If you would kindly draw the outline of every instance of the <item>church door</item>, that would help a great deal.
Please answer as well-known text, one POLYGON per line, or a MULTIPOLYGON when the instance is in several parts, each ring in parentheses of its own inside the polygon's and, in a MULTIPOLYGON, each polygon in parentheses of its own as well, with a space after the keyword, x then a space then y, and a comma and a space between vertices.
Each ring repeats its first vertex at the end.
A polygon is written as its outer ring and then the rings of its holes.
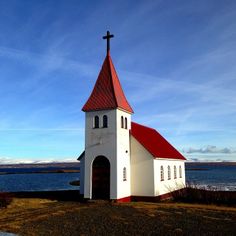
POLYGON ((93 162, 92 169, 92 198, 95 199, 110 199, 110 163, 108 159, 106 157, 102 156, 97 156, 93 162))

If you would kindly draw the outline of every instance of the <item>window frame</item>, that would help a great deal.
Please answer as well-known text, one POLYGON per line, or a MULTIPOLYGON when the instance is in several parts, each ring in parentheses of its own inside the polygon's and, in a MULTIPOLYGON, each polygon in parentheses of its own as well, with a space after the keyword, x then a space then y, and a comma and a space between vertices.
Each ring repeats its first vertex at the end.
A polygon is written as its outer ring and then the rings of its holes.
POLYGON ((177 179, 177 169, 175 164, 174 167, 174 179, 177 179))
POLYGON ((121 128, 124 128, 124 118, 125 117, 121 116, 121 128))
POLYGON ((93 124, 93 128, 95 129, 99 128, 99 121, 100 123, 99 119, 100 120, 98 115, 96 115, 95 117, 94 115, 93 124))
POLYGON ((127 117, 125 117, 125 121, 124 128, 127 129, 128 129, 128 124, 127 117))
POLYGON ((123 181, 127 181, 127 171, 126 167, 123 167, 123 181))
POLYGON ((163 165, 161 166, 160 167, 160 177, 161 181, 164 181, 164 169, 163 165))
POLYGON ((108 116, 107 115, 103 115, 103 128, 108 128, 108 116))
POLYGON ((168 170, 168 180, 171 180, 171 168, 169 164, 167 168, 168 170))
POLYGON ((179 169, 179 178, 182 178, 182 166, 180 164, 179 169))

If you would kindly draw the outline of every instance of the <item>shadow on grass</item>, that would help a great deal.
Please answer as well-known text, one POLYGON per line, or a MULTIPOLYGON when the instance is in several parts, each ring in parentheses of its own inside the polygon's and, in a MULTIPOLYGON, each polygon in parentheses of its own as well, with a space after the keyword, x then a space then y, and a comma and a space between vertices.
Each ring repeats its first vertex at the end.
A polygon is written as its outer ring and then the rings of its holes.
MULTIPOLYGON (((213 190, 205 188, 206 189, 200 189, 195 186, 189 186, 185 188, 180 190, 170 193, 170 197, 173 201, 180 202, 191 203, 214 204, 221 205, 236 206, 236 191, 223 191, 213 190)), ((5 207, 11 203, 13 197, 20 198, 37 198, 54 200, 63 201, 69 201, 80 202, 82 203, 87 202, 83 197, 78 190, 63 190, 61 191, 42 191, 22 192, 4 193, 0 193, 0 207, 5 207)))
POLYGON ((12 201, 12 194, 6 193, 1 193, 0 191, 0 208, 4 208, 8 206, 12 201))
POLYGON ((59 191, 35 191, 29 192, 15 192, 11 193, 12 198, 13 197, 20 198, 38 198, 54 200, 63 201, 71 201, 84 202, 84 200, 82 196, 78 190, 63 190, 59 191))

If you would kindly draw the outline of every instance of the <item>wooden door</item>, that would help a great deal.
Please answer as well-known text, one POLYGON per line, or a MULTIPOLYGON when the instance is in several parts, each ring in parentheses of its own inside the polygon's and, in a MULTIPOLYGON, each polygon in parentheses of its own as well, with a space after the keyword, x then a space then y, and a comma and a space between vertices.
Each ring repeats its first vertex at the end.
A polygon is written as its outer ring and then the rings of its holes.
POLYGON ((95 199, 110 199, 110 163, 108 159, 106 157, 102 156, 97 156, 99 157, 96 157, 93 163, 92 170, 92 198, 95 199))

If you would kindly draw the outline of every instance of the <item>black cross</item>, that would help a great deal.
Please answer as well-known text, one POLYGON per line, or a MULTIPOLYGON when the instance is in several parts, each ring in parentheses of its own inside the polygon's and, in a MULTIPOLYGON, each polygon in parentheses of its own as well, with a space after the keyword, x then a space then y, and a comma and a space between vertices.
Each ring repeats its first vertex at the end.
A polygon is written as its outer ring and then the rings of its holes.
POLYGON ((113 38, 115 36, 109 33, 111 32, 107 31, 107 35, 102 37, 104 38, 102 39, 106 39, 107 41, 107 54, 110 50, 110 38, 113 38))

